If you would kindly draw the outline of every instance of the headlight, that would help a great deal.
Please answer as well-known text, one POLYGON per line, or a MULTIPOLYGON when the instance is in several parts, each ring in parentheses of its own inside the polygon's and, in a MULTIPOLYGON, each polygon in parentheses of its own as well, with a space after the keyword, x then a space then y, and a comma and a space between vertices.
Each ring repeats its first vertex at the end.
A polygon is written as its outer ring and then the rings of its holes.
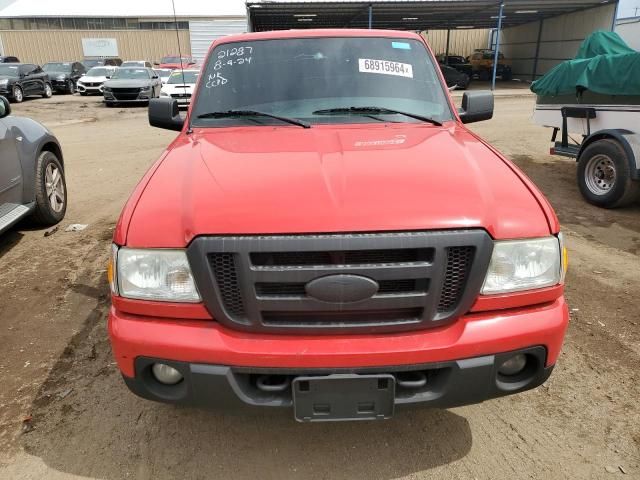
POLYGON ((121 248, 111 255, 116 257, 113 262, 116 266, 116 271, 112 278, 112 290, 123 297, 136 299, 179 302, 199 302, 201 298, 196 288, 187 258, 184 250, 156 249, 137 249, 121 248))
POLYGON ((562 259, 561 251, 564 247, 556 236, 537 239, 495 242, 491 260, 481 293, 486 295, 512 292, 546 287, 555 285, 562 282, 564 278, 565 263, 562 259))
POLYGON ((113 90, 109 87, 103 86, 103 90, 107 92, 111 92, 113 90))
POLYGON ((7 85, 9 80, 7 79, 3 79, 1 80, 0 81, 0 85, 5 86, 7 85))
POLYGON ((147 91, 151 90, 151 86, 144 86, 142 87, 141 88, 142 91, 147 91))
POLYGON ((56 78, 57 80, 62 81, 66 80, 66 75, 58 75, 56 78))

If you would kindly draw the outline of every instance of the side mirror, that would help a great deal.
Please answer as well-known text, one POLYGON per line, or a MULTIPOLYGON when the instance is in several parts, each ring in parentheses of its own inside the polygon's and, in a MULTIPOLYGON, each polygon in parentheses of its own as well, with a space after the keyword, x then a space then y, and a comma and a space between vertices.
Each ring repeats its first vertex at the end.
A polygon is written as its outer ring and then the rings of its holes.
POLYGON ((158 75, 154 75, 153 74, 152 79, 157 79, 160 77, 158 75))
POLYGON ((153 64, 154 66, 158 66, 161 64, 157 62, 154 62, 153 64))
POLYGON ((462 122, 466 124, 490 119, 493 117, 494 105, 494 98, 492 92, 488 91, 472 91, 463 93, 462 106, 458 112, 462 122))
POLYGON ((178 103, 176 99, 170 98, 156 98, 149 101, 148 113, 149 123, 152 126, 170 130, 181 131, 184 124, 184 119, 180 116, 178 103))
POLYGON ((104 77, 107 79, 107 80, 112 78, 110 77, 112 76, 108 75, 104 77))
POLYGON ((11 109, 9 101, 4 96, 0 96, 0 118, 3 118, 11 114, 11 109))

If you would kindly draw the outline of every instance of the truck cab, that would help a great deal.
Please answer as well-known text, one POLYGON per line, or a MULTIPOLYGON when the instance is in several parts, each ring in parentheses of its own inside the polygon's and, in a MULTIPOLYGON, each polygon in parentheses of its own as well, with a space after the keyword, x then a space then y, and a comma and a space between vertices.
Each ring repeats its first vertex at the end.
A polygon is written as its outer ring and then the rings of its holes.
POLYGON ((117 223, 108 270, 112 295, 109 329, 114 355, 126 384, 134 393, 151 400, 224 409, 290 408, 298 421, 385 419, 405 405, 453 407, 526 390, 544 383, 556 364, 569 318, 563 294, 566 256, 557 218, 543 195, 518 168, 467 128, 465 124, 492 118, 494 101, 490 92, 466 92, 460 110, 452 102, 434 56, 422 36, 408 32, 376 30, 294 30, 232 35, 218 39, 210 47, 186 116, 181 116, 175 98, 152 99, 149 106, 150 125, 180 132, 134 190, 117 223))

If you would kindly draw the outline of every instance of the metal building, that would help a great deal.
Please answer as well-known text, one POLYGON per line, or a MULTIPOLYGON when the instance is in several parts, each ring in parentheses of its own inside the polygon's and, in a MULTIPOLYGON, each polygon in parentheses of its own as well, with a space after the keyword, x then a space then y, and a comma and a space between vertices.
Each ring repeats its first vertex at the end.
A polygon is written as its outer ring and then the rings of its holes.
POLYGON ((175 0, 176 21, 171 0, 116 0, 85 2, 66 0, 47 2, 40 0, 4 0, 0 5, 0 54, 16 55, 23 61, 41 64, 49 61, 79 59, 98 56, 117 56, 123 59, 140 59, 155 61, 168 54, 178 54, 178 37, 183 54, 191 54, 199 60, 204 56, 210 43, 219 36, 246 31, 247 27, 245 1, 241 0, 207 1, 199 0, 175 0))
POLYGON ((164 55, 177 53, 178 37, 184 54, 192 54, 201 60, 212 40, 222 35, 252 30, 303 28, 385 28, 423 31, 437 53, 468 55, 476 48, 499 45, 499 50, 511 60, 514 76, 526 80, 535 79, 563 60, 573 57, 581 41, 596 29, 613 29, 618 0, 243 0, 175 0, 176 18, 174 22, 171 0, 110 0, 106 2, 79 2, 68 0, 45 2, 38 0, 0 0, 0 53, 16 55, 25 61, 40 63, 53 60, 74 59, 99 55, 100 46, 117 50, 117 55, 124 59, 156 60, 164 55), (94 50, 87 53, 87 44, 94 50))

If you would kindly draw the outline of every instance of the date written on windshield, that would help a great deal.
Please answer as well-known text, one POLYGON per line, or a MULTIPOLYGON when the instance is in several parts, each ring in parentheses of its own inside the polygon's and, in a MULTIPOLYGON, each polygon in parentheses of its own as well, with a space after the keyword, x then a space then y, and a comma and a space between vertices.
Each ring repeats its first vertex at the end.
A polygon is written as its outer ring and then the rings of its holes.
POLYGON ((252 59, 253 46, 241 46, 240 47, 236 47, 220 50, 217 55, 217 59, 213 65, 214 70, 219 70, 227 66, 250 64, 252 59))
POLYGON ((372 59, 358 59, 360 72, 392 75, 401 76, 409 78, 413 78, 413 70, 411 64, 397 62, 393 61, 372 59))

